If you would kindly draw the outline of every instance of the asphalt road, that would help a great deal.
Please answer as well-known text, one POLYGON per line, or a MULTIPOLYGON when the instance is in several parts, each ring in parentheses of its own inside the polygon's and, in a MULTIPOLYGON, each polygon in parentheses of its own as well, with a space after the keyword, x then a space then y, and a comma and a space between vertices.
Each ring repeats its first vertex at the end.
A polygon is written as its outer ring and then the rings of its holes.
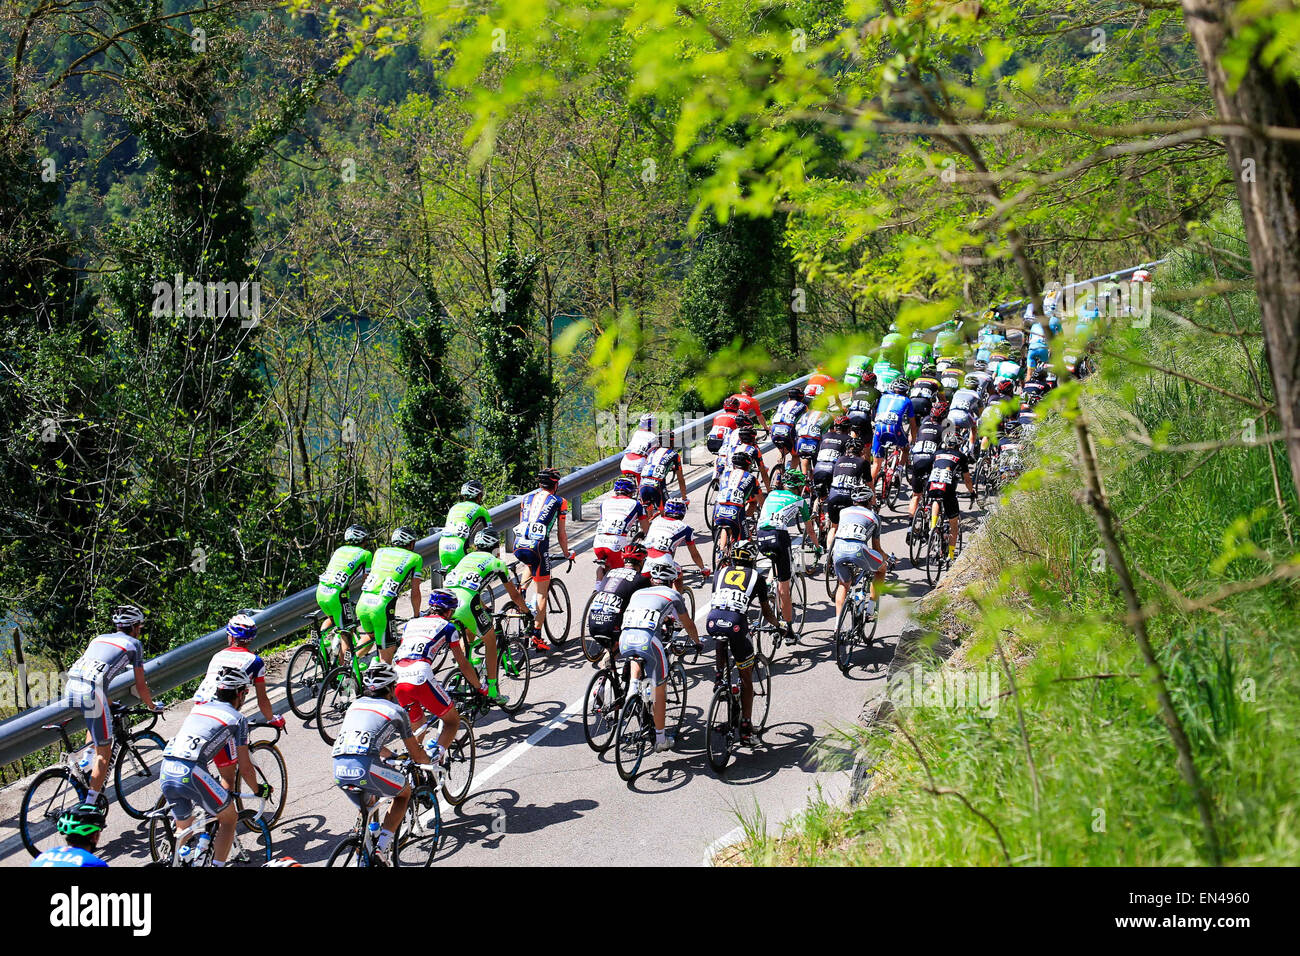
MULTIPOLYGON (((443 805, 444 838, 438 864, 700 865, 715 851, 740 838, 740 818, 761 819, 774 832, 819 792, 836 801, 848 791, 847 753, 834 731, 852 726, 865 701, 883 692, 885 669, 913 601, 927 590, 923 572, 910 566, 904 541, 906 513, 885 511, 882 544, 900 558, 896 578, 907 596, 885 598, 874 648, 847 677, 833 664, 833 603, 826 598, 819 578, 809 580, 809 618, 797 648, 782 648, 774 666, 771 711, 762 747, 738 753, 722 778, 712 773, 704 753, 703 712, 711 695, 711 654, 689 667, 686 717, 676 751, 646 756, 641 774, 629 784, 618 778, 611 752, 600 758, 586 745, 581 724, 581 700, 592 671, 577 645, 578 617, 595 580, 590 541, 599 504, 587 503, 583 522, 571 522, 570 540, 580 555, 571 572, 563 575, 575 605, 570 642, 563 650, 535 656, 527 706, 512 718, 495 711, 477 724, 478 756, 472 795, 458 810, 443 805)), ((279 744, 288 764, 289 799, 276 833, 276 853, 309 865, 324 865, 334 845, 355 824, 355 809, 333 783, 329 750, 314 727, 289 713, 288 731, 279 744)), ((112 865, 141 865, 149 859, 145 830, 114 805, 101 851, 112 865)), ((22 784, 0 791, 0 866, 23 866, 31 860, 16 835, 22 784)), ((687 468, 691 502, 688 519, 704 538, 701 549, 707 561, 713 547, 702 516, 707 467, 687 468)), ((166 738, 176 731, 188 708, 175 705, 155 729, 166 738)), ((703 624, 708 600, 697 600, 697 623, 703 624)), ((277 711, 288 710, 278 687, 272 698, 277 711)), ((399 604, 409 615, 409 603, 404 595, 399 604)))

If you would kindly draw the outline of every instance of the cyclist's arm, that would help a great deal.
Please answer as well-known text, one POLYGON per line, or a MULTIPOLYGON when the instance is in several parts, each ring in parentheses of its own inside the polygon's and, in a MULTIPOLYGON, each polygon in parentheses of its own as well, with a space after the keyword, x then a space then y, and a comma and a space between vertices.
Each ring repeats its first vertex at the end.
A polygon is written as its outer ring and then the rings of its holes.
POLYGON ((676 473, 679 486, 680 498, 687 499, 687 490, 682 463, 679 459, 676 465, 676 473))
POLYGON ((245 744, 237 745, 237 764, 239 775, 251 792, 256 793, 259 789, 262 783, 257 779, 256 770, 249 755, 249 747, 245 744))
POLYGON ((695 623, 689 615, 684 614, 676 616, 678 621, 697 646, 702 646, 695 623))
POLYGON ((414 736, 409 736, 404 738, 404 743, 408 754, 413 762, 427 765, 431 764, 431 760, 418 741, 414 736))
POLYGON ((502 573, 501 577, 507 594, 511 599, 517 609, 526 614, 528 609, 525 601, 520 591, 509 577, 502 573))
POLYGON ((136 694, 146 707, 152 710, 157 708, 152 698, 151 692, 146 680, 144 668, 141 664, 134 667, 134 673, 136 694))
POLYGON ((695 541, 692 539, 686 543, 689 550, 695 562, 703 574, 707 577, 709 573, 709 569, 707 568, 695 541))
POLYGON ((567 532, 567 522, 565 513, 561 512, 558 517, 556 528, 557 532, 557 536, 561 549, 567 557, 571 553, 568 541, 567 532))
POLYGON ((775 628, 780 629, 783 625, 778 620, 772 609, 769 600, 765 594, 761 599, 761 608, 764 619, 775 628))
POLYGON ((258 681, 254 685, 259 710, 265 720, 269 722, 275 720, 275 714, 266 690, 266 686, 264 681, 258 681))
POLYGON ((477 674, 469 663, 461 641, 450 644, 450 650, 460 672, 476 691, 481 690, 477 674))
POLYGON ((413 616, 420 617, 421 590, 421 581, 419 577, 414 577, 411 586, 410 594, 413 616))

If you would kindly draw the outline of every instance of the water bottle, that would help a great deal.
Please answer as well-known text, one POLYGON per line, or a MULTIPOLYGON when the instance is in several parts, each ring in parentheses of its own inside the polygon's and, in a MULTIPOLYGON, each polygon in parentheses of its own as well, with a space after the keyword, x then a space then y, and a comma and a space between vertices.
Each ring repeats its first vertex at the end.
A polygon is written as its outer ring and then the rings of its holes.
POLYGON ((367 846, 373 848, 377 846, 381 830, 381 824, 377 821, 373 821, 368 824, 367 846))
POLYGON ((85 773, 89 773, 93 757, 94 751, 94 746, 88 746, 85 750, 82 756, 78 761, 77 765, 80 770, 85 773))
POLYGON ((525 597, 525 602, 530 613, 535 615, 537 608, 537 596, 533 593, 528 593, 525 597))
POLYGON ((652 681, 648 679, 642 679, 640 689, 642 698, 647 705, 653 705, 654 697, 654 685, 652 681))
POLYGON ((182 861, 189 862, 196 862, 202 859, 208 850, 211 842, 211 834, 206 831, 200 835, 196 841, 183 848, 181 854, 182 861), (187 850, 192 851, 187 854, 187 850))

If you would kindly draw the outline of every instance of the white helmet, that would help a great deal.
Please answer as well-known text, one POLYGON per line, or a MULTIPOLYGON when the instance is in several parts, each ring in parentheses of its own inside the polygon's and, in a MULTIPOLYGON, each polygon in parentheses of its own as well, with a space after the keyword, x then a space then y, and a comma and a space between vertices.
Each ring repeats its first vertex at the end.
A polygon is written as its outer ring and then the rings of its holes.
POLYGON ((670 556, 664 555, 651 561, 646 569, 652 582, 661 585, 670 584, 676 581, 680 574, 680 566, 670 556))

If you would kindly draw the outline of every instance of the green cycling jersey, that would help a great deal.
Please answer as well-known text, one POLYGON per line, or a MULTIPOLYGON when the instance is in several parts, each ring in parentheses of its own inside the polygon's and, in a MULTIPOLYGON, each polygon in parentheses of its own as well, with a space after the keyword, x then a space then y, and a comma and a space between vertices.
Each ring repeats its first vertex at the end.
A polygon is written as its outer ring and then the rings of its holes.
POLYGON ((333 622, 335 627, 342 627, 344 623, 344 608, 350 588, 361 573, 371 567, 372 554, 369 550, 351 545, 344 545, 333 553, 325 571, 319 576, 316 597, 319 607, 333 622))
POLYGON ((487 509, 481 504, 471 501, 462 501, 453 505, 449 511, 445 520, 439 546, 439 563, 444 572, 456 567, 465 555, 474 535, 479 531, 491 526, 491 518, 487 509))
POLYGON ((380 647, 385 647, 388 640, 394 600, 409 582, 420 579, 423 573, 423 560, 419 554, 408 549, 397 547, 385 547, 376 550, 372 558, 370 574, 366 577, 357 606, 357 614, 362 630, 373 636, 380 647))
POLYGON ((458 596, 459 605, 453 616, 471 638, 477 638, 492 628, 491 612, 482 604, 481 590, 495 578, 508 579, 509 569, 507 564, 491 552, 478 551, 465 555, 445 579, 444 586, 458 596))
POLYGON ((762 529, 786 529, 800 522, 805 522, 810 518, 811 512, 808 502, 802 496, 786 490, 776 490, 769 493, 760 512, 757 528, 762 529))

